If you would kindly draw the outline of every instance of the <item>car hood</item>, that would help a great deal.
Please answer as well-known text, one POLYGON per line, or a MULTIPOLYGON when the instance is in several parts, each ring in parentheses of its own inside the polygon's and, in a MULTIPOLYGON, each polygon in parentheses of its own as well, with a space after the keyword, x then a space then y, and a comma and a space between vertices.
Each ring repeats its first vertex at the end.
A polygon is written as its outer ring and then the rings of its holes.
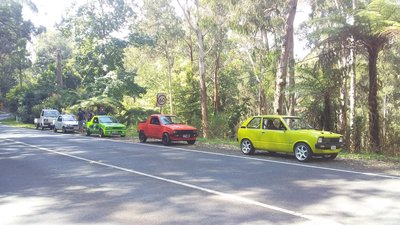
POLYGON ((120 123, 103 123, 101 124, 107 127, 125 127, 125 125, 120 123))
POLYGON ((197 130, 196 128, 188 125, 182 124, 169 124, 165 125, 165 126, 174 130, 197 130))
POLYGON ((64 121, 63 123, 67 125, 78 125, 78 121, 64 121))
POLYGON ((322 131, 310 129, 308 130, 292 130, 295 132, 301 134, 308 134, 313 136, 322 137, 338 137, 342 136, 342 135, 328 131, 322 131))

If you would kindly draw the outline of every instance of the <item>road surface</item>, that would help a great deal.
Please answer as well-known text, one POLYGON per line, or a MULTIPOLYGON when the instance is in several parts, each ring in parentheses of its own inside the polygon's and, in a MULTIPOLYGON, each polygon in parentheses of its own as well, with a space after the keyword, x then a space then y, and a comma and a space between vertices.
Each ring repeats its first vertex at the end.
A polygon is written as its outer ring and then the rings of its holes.
POLYGON ((124 142, 109 138, 88 137, 76 134, 63 134, 46 131, 0 126, 0 224, 147 224, 310 224, 400 224, 400 177, 395 175, 348 170, 334 167, 335 163, 330 161, 314 163, 299 163, 293 158, 286 160, 261 156, 249 157, 236 154, 213 152, 200 149, 188 149, 186 145, 174 145, 170 147, 164 147, 157 142, 145 144, 124 142))

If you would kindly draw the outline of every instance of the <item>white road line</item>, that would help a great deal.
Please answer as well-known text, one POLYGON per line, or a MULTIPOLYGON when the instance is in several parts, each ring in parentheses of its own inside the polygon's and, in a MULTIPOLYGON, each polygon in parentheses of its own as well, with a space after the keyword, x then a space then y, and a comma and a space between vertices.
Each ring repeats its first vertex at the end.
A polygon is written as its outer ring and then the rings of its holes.
MULTIPOLYGON (((278 161, 265 159, 258 158, 247 156, 240 156, 227 154, 212 152, 188 149, 174 147, 164 146, 158 146, 157 144, 157 147, 177 150, 196 153, 215 155, 227 157, 244 159, 249 160, 259 161, 286 165, 302 167, 309 168, 324 170, 354 174, 361 175, 379 177, 385 178, 396 179, 400 179, 400 177, 398 176, 382 174, 370 173, 361 172, 348 170, 325 167, 315 166, 311 165, 294 163, 278 161)), ((139 145, 149 146, 149 144, 137 143, 133 143, 139 145)), ((111 141, 115 141, 117 140, 113 140, 111 141)))
POLYGON ((214 190, 191 184, 157 176, 134 170, 114 165, 77 156, 42 147, 33 145, 27 143, 6 138, 0 138, 1 139, 33 148, 52 153, 76 159, 87 162, 91 164, 95 164, 114 169, 138 175, 150 178, 185 187, 193 189, 215 195, 222 197, 227 200, 236 202, 243 203, 268 209, 301 218, 315 222, 317 224, 329 224, 336 225, 341 224, 331 220, 326 219, 308 215, 298 212, 286 209, 276 206, 264 203, 247 198, 214 190))

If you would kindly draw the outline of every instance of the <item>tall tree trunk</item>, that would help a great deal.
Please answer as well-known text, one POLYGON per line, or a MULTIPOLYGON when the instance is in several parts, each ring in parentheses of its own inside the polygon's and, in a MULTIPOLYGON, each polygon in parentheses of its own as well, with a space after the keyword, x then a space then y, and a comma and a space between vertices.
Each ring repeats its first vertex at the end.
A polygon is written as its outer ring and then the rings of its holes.
POLYGON ((368 97, 369 115, 370 142, 371 150, 378 152, 380 151, 380 144, 379 129, 380 131, 379 122, 379 115, 377 97, 378 86, 377 77, 377 60, 379 51, 375 48, 371 48, 367 50, 369 55, 368 60, 370 61, 368 62, 369 74, 369 93, 368 97))
POLYGON ((323 129, 328 131, 332 131, 333 126, 332 125, 331 120, 332 122, 331 103, 331 97, 329 93, 325 93, 324 96, 324 103, 323 120, 323 129))
POLYGON ((285 35, 283 38, 281 48, 281 53, 278 66, 275 83, 274 104, 274 113, 285 114, 283 105, 284 101, 284 91, 286 84, 287 69, 289 58, 289 48, 291 44, 290 41, 294 41, 289 37, 293 36, 293 22, 295 17, 297 5, 298 0, 290 0, 288 6, 289 6, 288 15, 286 20, 285 29, 285 35))
POLYGON ((214 79, 214 115, 216 115, 218 113, 219 109, 219 103, 218 86, 218 75, 220 64, 220 53, 221 52, 217 51, 216 61, 215 62, 214 79))
MULTIPOLYGON (((350 151, 353 151, 355 148, 354 140, 355 136, 355 129, 354 125, 355 119, 355 114, 356 92, 356 71, 355 60, 356 60, 354 51, 355 45, 353 36, 351 36, 350 41, 351 48, 350 49, 350 57, 349 61, 350 69, 350 78, 349 99, 349 123, 350 131, 349 131, 347 136, 346 137, 347 141, 346 141, 350 146, 350 151)), ((352 0, 352 9, 355 10, 356 8, 356 0, 352 0)), ((354 21, 353 23, 350 25, 353 25, 354 21)))
MULTIPOLYGON (((207 139, 209 131, 208 122, 208 113, 207 94, 206 79, 206 75, 204 57, 204 39, 203 34, 201 28, 196 25, 196 30, 195 30, 197 38, 198 48, 198 57, 199 69, 200 77, 199 81, 200 83, 201 105, 202 123, 203 133, 203 137, 207 139)), ((195 0, 195 2, 197 13, 197 21, 198 21, 200 17, 199 8, 199 0, 195 0)))
POLYGON ((61 50, 58 49, 57 52, 57 68, 56 72, 58 80, 58 82, 61 89, 63 86, 62 70, 61 57, 61 50))
POLYGON ((289 48, 290 53, 289 54, 289 73, 288 86, 291 90, 289 93, 289 105, 288 114, 290 115, 294 115, 295 113, 295 106, 296 102, 294 89, 295 83, 295 71, 294 64, 295 66, 294 55, 294 51, 293 32, 292 35, 290 38, 292 39, 290 42, 291 44, 289 48))
POLYGON ((172 89, 172 69, 174 61, 173 59, 167 50, 166 51, 166 55, 168 67, 168 77, 169 93, 169 97, 170 113, 173 114, 173 106, 172 89))

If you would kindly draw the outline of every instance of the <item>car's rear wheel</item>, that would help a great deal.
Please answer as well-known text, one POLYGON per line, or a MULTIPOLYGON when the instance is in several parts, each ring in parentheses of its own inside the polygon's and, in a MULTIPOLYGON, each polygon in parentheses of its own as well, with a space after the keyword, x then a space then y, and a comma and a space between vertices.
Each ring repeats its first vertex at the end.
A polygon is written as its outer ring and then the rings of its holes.
POLYGON ((191 140, 187 141, 188 144, 191 145, 195 144, 196 140, 191 140))
POLYGON ((39 129, 39 124, 37 122, 36 127, 36 129, 39 129))
POLYGON ((336 152, 335 154, 325 155, 323 155, 323 158, 327 159, 332 160, 336 158, 338 154, 336 152))
POLYGON ((162 139, 162 143, 166 146, 170 145, 171 144, 171 140, 168 133, 164 133, 162 139))
POLYGON ((141 143, 145 143, 147 139, 147 138, 142 130, 141 132, 140 130, 139 135, 139 140, 141 143))
POLYGON ((99 137, 103 138, 105 135, 104 136, 104 132, 101 128, 99 131, 99 137))
POLYGON ((86 136, 90 136, 91 134, 91 133, 90 129, 87 129, 86 132, 86 136))
POLYGON ((67 133, 66 129, 65 128, 64 126, 62 130, 64 132, 62 133, 67 133))
POLYGON ((298 161, 303 162, 309 161, 312 157, 313 154, 310 147, 305 143, 299 143, 295 145, 295 149, 294 150, 295 156, 298 161))
POLYGON ((255 150, 250 140, 248 139, 243 139, 241 142, 241 150, 243 154, 248 155, 253 155, 255 151, 255 150))
POLYGON ((53 131, 56 132, 57 132, 57 129, 54 127, 53 131))

